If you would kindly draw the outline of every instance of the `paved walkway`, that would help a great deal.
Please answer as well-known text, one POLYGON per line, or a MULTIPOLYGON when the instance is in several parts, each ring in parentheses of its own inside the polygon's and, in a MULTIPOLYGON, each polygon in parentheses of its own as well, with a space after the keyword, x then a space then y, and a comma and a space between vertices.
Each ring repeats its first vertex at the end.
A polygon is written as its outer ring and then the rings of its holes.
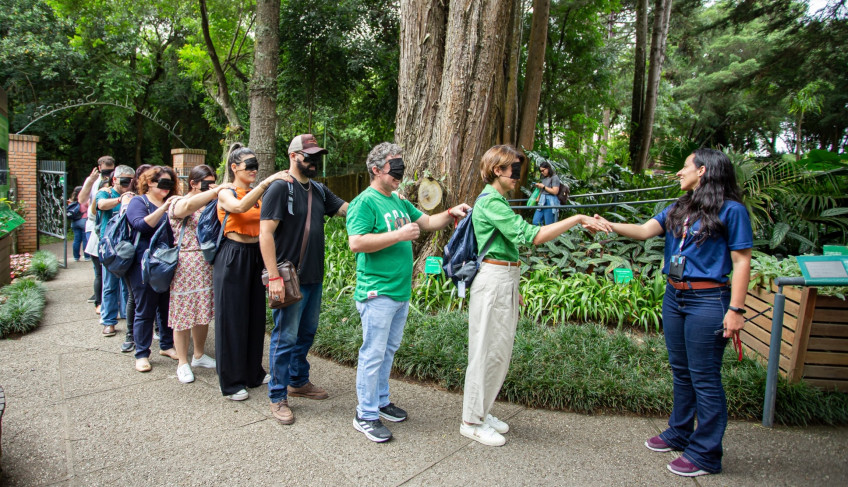
MULTIPOLYGON (((234 402, 221 398, 214 370, 196 369, 194 384, 182 385, 175 377, 175 361, 153 354, 153 372, 136 373, 132 356, 118 352, 123 337, 103 338, 92 306, 84 301, 91 293, 89 263, 73 263, 48 285, 48 304, 41 328, 19 339, 0 340, 0 383, 6 389, 7 407, 3 420, 0 486, 77 485, 403 485, 696 485, 703 486, 848 485, 848 428, 809 427, 765 429, 756 423, 732 421, 725 436, 724 474, 686 480, 668 473, 665 467, 675 454, 650 452, 641 443, 664 428, 664 419, 629 416, 595 416, 530 409, 498 402, 493 413, 511 424, 506 446, 499 448, 485 447, 459 435, 461 395, 402 381, 392 381, 393 400, 409 411, 410 420, 390 426, 396 438, 385 444, 373 444, 351 426, 355 403, 355 370, 320 358, 311 358, 313 380, 331 392, 328 401, 290 400, 297 419, 294 425, 284 427, 270 416, 265 386, 252 390, 248 401, 234 402)), ((209 355, 215 354, 210 332, 209 355)))

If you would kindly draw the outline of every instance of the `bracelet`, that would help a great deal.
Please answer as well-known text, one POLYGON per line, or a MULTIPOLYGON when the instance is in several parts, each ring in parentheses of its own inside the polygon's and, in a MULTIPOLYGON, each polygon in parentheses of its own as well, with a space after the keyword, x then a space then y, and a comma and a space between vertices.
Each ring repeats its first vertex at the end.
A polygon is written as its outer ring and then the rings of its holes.
POLYGON ((741 315, 744 315, 746 311, 746 309, 737 307, 730 305, 732 306, 728 306, 728 309, 741 315))
POLYGON ((268 280, 270 284, 271 281, 280 280, 283 278, 280 276, 276 276, 278 277, 270 278, 268 280))
POLYGON ((447 211, 449 216, 453 217, 454 221, 454 227, 456 228, 458 225, 459 218, 456 217, 451 214, 452 207, 450 207, 447 211))

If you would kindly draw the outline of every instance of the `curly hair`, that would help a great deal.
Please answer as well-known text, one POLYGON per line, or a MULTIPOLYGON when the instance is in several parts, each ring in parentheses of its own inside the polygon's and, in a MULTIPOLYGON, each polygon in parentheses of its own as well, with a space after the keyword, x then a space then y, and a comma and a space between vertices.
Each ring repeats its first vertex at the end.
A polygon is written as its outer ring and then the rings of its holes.
POLYGON ((383 142, 374 147, 367 156, 366 164, 371 180, 375 177, 372 168, 376 167, 381 171, 387 162, 386 157, 390 155, 402 155, 403 150, 399 145, 388 142, 383 142))
POLYGON ((178 194, 182 194, 181 187, 181 183, 173 169, 168 166, 153 166, 142 173, 138 179, 138 195, 144 195, 149 191, 151 182, 158 180, 163 174, 168 176, 173 180, 175 185, 164 198, 165 199, 178 194))
POLYGON ((138 194, 138 180, 141 175, 146 171, 152 167, 150 164, 143 164, 136 169, 135 174, 130 184, 129 191, 138 194))

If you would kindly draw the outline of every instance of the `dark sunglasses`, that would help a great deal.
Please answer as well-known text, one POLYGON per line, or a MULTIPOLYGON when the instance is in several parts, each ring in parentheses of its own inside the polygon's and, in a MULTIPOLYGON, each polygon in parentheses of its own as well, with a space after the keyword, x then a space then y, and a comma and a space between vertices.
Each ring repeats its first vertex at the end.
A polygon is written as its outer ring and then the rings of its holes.
POLYGON ((121 187, 129 187, 131 183, 132 179, 131 177, 123 177, 119 178, 119 183, 121 187))
POLYGON ((256 158, 253 157, 246 159, 243 161, 245 170, 248 171, 258 170, 259 168, 259 164, 256 158))
POLYGON ((170 190, 174 188, 175 184, 173 180, 169 178, 164 178, 162 179, 154 180, 151 182, 156 182, 159 189, 166 190, 170 190))

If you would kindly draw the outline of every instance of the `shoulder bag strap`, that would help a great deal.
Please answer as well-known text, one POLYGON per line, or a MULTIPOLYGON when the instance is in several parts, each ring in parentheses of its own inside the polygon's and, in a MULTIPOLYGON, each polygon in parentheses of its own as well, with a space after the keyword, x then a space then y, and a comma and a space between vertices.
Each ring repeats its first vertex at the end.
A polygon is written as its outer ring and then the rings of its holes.
POLYGON ((308 190, 308 200, 307 204, 308 208, 307 212, 306 223, 301 249, 299 261, 297 271, 299 275, 303 264, 303 260, 305 253, 307 245, 308 237, 310 231, 311 221, 312 199, 312 194, 313 192, 311 187, 309 192, 308 190))
MULTIPOLYGON (((220 244, 224 234, 227 220, 230 213, 227 211, 225 211, 225 216, 222 222, 221 228, 216 244, 216 248, 220 247, 220 244)), ((236 190, 232 188, 230 188, 233 192, 237 200, 238 196, 236 190)))

